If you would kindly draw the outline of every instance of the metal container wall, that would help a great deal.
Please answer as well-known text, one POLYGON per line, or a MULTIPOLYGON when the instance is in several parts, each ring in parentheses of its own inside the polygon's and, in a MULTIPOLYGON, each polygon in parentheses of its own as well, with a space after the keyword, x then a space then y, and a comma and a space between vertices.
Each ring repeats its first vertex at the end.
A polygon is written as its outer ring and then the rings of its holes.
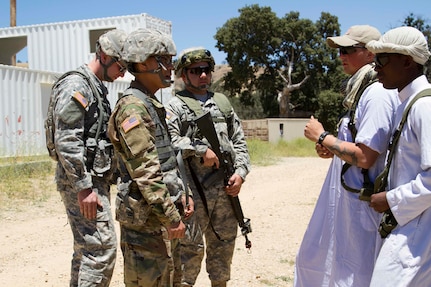
POLYGON ((91 32, 116 28, 130 32, 139 28, 154 28, 168 34, 172 34, 172 26, 171 22, 156 18, 145 13, 141 14, 133 15, 63 22, 35 25, 0 28, 0 38, 27 37, 27 46, 28 68, 33 69, 46 71, 63 72, 73 69, 95 56, 91 51, 95 48, 90 46, 91 32))
MULTIPOLYGON (((52 86, 56 78, 60 76, 60 73, 31 70, 30 69, 0 65, 0 117, 1 121, 0 126, 0 157, 19 156, 46 154, 44 122, 46 118, 47 110, 52 86)), ((109 92, 108 98, 113 108, 119 96, 129 85, 129 81, 123 80, 119 80, 107 84, 109 92)))
MULTIPOLYGON (((4 65, 0 65, 0 157, 46 154, 44 123, 48 106, 51 88, 56 78, 62 73, 76 68, 81 65, 90 61, 94 56, 94 48, 90 48, 90 43, 95 41, 91 38, 101 31, 116 28, 130 32, 142 27, 154 28, 172 35, 172 26, 170 22, 144 14, 55 23, 4 28, 0 28, 0 39, 13 40, 26 38, 27 44, 28 68, 23 68, 4 65)), ((127 76, 112 83, 105 83, 109 91, 108 98, 113 109, 119 96, 124 92, 133 76, 127 73, 127 76)), ((156 97, 164 103, 172 97, 172 88, 167 88, 157 92, 156 97)), ((0 55, 2 50, 6 46, 0 46, 0 55)), ((3 51, 5 56, 11 51, 3 51)))

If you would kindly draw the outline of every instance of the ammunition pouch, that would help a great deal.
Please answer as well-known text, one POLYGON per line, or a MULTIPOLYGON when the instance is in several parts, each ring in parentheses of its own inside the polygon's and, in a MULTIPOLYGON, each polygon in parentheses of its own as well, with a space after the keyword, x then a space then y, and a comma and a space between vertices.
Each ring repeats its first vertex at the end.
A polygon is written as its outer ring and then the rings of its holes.
POLYGON ((135 182, 131 181, 126 182, 122 182, 117 185, 118 190, 116 198, 116 220, 123 224, 127 224, 139 226, 143 226, 146 222, 151 212, 151 206, 147 204, 139 190, 135 182))
POLYGON ((96 176, 103 177, 106 173, 110 171, 112 166, 113 150, 113 144, 105 140, 100 140, 97 144, 95 138, 88 138, 86 142, 85 154, 86 156, 86 166, 87 170, 92 172, 92 174, 96 176))
POLYGON ((49 156, 55 161, 58 161, 58 156, 55 149, 54 138, 55 130, 54 132, 54 127, 52 123, 53 121, 52 117, 52 112, 48 114, 48 118, 45 123, 45 128, 46 144, 49 156))

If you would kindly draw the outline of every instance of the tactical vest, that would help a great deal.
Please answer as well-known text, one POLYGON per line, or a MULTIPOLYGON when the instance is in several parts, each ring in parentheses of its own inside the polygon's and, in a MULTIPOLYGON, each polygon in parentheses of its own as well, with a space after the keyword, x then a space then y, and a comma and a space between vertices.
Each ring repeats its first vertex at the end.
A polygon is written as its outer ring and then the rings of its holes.
POLYGON ((85 163, 88 171, 94 175, 102 177, 105 173, 111 169, 113 150, 112 145, 106 135, 106 132, 102 133, 102 129, 106 131, 107 120, 104 127, 104 116, 109 117, 110 111, 109 101, 103 101, 97 88, 86 73, 78 70, 74 70, 65 73, 54 83, 51 94, 47 114, 47 118, 44 125, 45 127, 46 145, 49 155, 53 160, 58 161, 58 156, 55 147, 54 105, 56 100, 56 95, 53 91, 57 88, 61 80, 72 74, 76 74, 84 78, 90 87, 92 92, 96 98, 97 104, 92 104, 87 107, 85 111, 84 129, 85 153, 85 163), (100 113, 98 117, 95 116, 97 112, 100 113))
MULTIPOLYGON (((221 122, 226 122, 228 129, 228 134, 231 139, 233 132, 233 108, 230 102, 224 94, 220 93, 216 93, 208 92, 209 96, 213 98, 217 105, 223 115, 224 119, 215 118, 213 117, 212 119, 214 123, 221 122)), ((188 106, 194 113, 196 117, 203 115, 203 110, 201 105, 199 101, 194 97, 192 93, 187 90, 182 90, 184 91, 177 92, 176 96, 188 106)), ((182 135, 186 134, 184 130, 188 128, 192 124, 189 122, 183 122, 182 125, 182 135)))
MULTIPOLYGON (((132 181, 130 176, 120 156, 121 182, 117 185, 118 191, 116 199, 116 220, 123 224, 129 224, 137 226, 144 226, 151 213, 152 208, 143 198, 135 181, 132 181)), ((150 99, 146 94, 139 90, 128 88, 120 98, 128 96, 135 96, 143 102, 153 121, 156 127, 155 138, 155 144, 162 172, 167 173, 175 169, 177 165, 176 158, 167 129, 167 125, 165 121, 161 122, 160 118, 165 119, 165 115, 159 115, 150 99)), ((170 195, 173 203, 182 195, 182 191, 179 187, 176 195, 170 195)), ((126 106, 118 113, 122 113, 128 107, 126 106)))
POLYGON ((169 136, 168 129, 167 125, 165 121, 160 121, 160 117, 161 118, 165 119, 165 115, 160 115, 159 116, 150 99, 146 94, 141 91, 137 89, 127 89, 124 93, 123 97, 131 95, 136 97, 142 100, 148 111, 152 119, 156 126, 155 143, 162 172, 165 172, 174 169, 177 165, 176 160, 176 156, 173 148, 171 144, 171 140, 169 136))

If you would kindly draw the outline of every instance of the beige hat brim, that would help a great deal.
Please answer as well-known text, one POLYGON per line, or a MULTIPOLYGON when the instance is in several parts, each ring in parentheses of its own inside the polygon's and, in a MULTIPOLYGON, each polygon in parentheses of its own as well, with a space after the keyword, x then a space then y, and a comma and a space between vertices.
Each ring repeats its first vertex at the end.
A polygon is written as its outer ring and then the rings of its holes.
POLYGON ((359 42, 352 39, 345 35, 342 36, 330 37, 327 38, 327 44, 332 48, 347 47, 355 45, 359 43, 359 42))

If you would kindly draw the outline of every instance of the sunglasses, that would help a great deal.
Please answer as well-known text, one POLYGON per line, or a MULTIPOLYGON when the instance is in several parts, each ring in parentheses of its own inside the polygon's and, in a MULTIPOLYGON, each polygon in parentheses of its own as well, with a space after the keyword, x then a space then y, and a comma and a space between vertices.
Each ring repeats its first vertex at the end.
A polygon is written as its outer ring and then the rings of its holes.
POLYGON ((198 75, 200 76, 203 73, 208 74, 213 71, 212 70, 209 66, 204 66, 200 67, 189 68, 186 70, 190 71, 191 74, 198 75))
POLYGON ((126 71, 127 69, 127 67, 123 66, 118 60, 114 62, 118 65, 119 69, 119 72, 122 73, 126 71))
POLYGON ((376 54, 374 60, 376 67, 381 68, 382 68, 389 63, 389 55, 384 53, 380 54, 376 54))
POLYGON ((155 58, 159 65, 161 65, 166 71, 167 69, 167 67, 171 67, 173 65, 172 58, 171 56, 155 56, 155 58))
POLYGON ((365 46, 358 45, 354 45, 352 46, 344 47, 340 47, 339 49, 340 55, 349 55, 355 53, 357 48, 362 49, 366 49, 365 46))

